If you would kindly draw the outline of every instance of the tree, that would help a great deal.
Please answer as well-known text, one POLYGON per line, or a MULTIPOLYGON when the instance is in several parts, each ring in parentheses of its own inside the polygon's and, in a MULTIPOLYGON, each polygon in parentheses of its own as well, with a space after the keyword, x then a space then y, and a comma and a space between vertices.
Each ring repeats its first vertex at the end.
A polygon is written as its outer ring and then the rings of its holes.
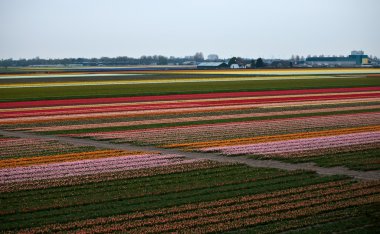
POLYGON ((261 68, 265 66, 264 62, 263 62, 262 58, 258 58, 256 62, 256 66, 257 68, 261 68))
POLYGON ((237 58, 235 57, 233 57, 229 60, 228 64, 229 68, 232 64, 236 64, 237 62, 237 58))
POLYGON ((202 52, 197 52, 194 56, 194 60, 198 62, 200 62, 204 61, 204 57, 202 52))
POLYGON ((246 64, 243 58, 239 57, 236 58, 236 63, 240 66, 244 66, 246 64))
POLYGON ((250 65, 251 63, 251 68, 255 68, 256 66, 256 61, 253 59, 252 58, 250 65))
POLYGON ((168 58, 164 56, 159 55, 158 58, 158 63, 156 64, 161 65, 167 65, 168 63, 168 58))
POLYGON ((291 60, 291 61, 296 63, 300 61, 301 59, 299 55, 292 55, 291 60))

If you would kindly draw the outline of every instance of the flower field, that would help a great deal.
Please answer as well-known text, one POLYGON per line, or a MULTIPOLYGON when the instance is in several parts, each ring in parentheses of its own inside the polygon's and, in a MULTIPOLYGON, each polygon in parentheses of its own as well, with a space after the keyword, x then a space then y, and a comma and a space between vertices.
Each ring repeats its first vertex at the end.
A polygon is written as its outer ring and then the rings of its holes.
POLYGON ((380 169, 379 155, 380 97, 380 88, 376 87, 357 88, 312 89, 248 92, 192 94, 113 98, 15 102, 0 103, 2 105, 0 123, 3 128, 47 134, 58 134, 74 137, 87 137, 99 140, 107 140, 117 143, 126 142, 141 145, 154 145, 166 148, 177 148, 202 152, 218 152, 227 156, 242 155, 262 159, 273 159, 291 162, 314 162, 324 166, 346 166, 350 168, 362 170, 380 169), (346 160, 334 160, 330 163, 322 157, 333 154, 346 160), (364 146, 366 154, 357 155, 357 152, 362 152, 364 146), (348 153, 341 148, 350 149, 348 153), (318 154, 321 149, 324 153, 318 154))
POLYGON ((83 153, 95 150, 95 147, 85 146, 74 146, 67 144, 61 143, 54 141, 48 141, 37 139, 30 139, 2 137, 0 137, 0 158, 3 160, 22 160, 29 161, 31 157, 41 158, 43 156, 58 154, 79 153, 83 153))
POLYGON ((96 73, 92 72, 71 72, 46 70, 42 71, 22 71, 28 74, 12 74, 0 75, 0 100, 9 102, 16 101, 72 99, 89 98, 122 97, 176 94, 199 94, 204 93, 254 91, 328 88, 345 87, 369 87, 378 86, 378 79, 379 69, 374 68, 366 69, 303 69, 269 70, 205 71, 195 70, 173 71, 133 71, 96 73))
POLYGON ((379 233, 380 207, 380 84, 378 69, 290 69, 286 70, 218 71, 152 71, 118 72, 107 74, 68 73, 23 75, 0 75, 0 108, 0 233, 108 233, 112 232, 133 233, 217 233, 236 232, 259 233, 298 232, 324 233, 338 232, 379 233), (324 169, 349 170, 374 176, 369 179, 353 178, 350 174, 334 173, 318 174, 312 171, 291 169, 291 164, 308 163, 324 169), (282 169, 244 165, 245 160, 282 163, 282 169))
POLYGON ((352 225, 348 220, 365 219, 354 226, 372 230, 375 226, 371 220, 365 220, 366 212, 375 212, 380 201, 380 185, 378 181, 368 182, 357 182, 341 176, 320 177, 310 172, 298 171, 288 172, 271 169, 256 169, 238 164, 219 163, 205 160, 187 160, 177 155, 163 155, 141 152, 101 150, 84 153, 76 153, 78 161, 71 161, 73 154, 33 157, 28 161, 17 159, 2 159, 0 165, 1 231, 6 232, 34 233, 49 232, 110 232, 119 231, 137 233, 174 231, 193 232, 229 231, 241 229, 249 231, 258 231, 264 228, 266 232, 283 231, 328 223, 337 223, 342 227, 352 225))

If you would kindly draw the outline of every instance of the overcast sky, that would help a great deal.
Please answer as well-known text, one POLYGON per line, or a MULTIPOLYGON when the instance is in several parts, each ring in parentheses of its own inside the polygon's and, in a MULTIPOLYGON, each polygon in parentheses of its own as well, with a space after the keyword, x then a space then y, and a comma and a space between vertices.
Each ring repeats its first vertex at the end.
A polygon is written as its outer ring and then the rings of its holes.
POLYGON ((352 49, 363 50, 368 54, 380 56, 380 0, 374 0, 190 0, 186 1, 180 0, 0 0, 0 58, 30 58, 38 56, 42 58, 121 56, 139 57, 145 55, 185 56, 195 54, 198 50, 206 56, 211 53, 215 53, 224 58, 235 56, 251 58, 288 58, 293 54, 306 55, 348 55, 352 49))

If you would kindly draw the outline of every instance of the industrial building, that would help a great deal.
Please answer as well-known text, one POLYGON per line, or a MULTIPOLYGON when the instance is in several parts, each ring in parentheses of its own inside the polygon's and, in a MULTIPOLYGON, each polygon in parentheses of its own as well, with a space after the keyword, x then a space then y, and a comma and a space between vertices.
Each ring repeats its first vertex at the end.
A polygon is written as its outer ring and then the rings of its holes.
POLYGON ((368 59, 368 55, 365 55, 363 51, 352 51, 350 56, 344 57, 326 57, 322 56, 318 57, 308 57, 306 60, 306 64, 315 67, 352 67, 364 65, 368 65, 369 61, 368 59))

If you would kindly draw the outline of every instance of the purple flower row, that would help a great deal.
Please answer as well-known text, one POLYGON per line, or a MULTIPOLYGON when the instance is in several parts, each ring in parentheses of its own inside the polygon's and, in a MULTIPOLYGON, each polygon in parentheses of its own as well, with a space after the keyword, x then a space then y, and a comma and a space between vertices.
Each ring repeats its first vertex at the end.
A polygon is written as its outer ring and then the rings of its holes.
POLYGON ((0 184, 24 181, 38 180, 82 175, 129 170, 154 167, 158 166, 169 165, 176 163, 180 163, 184 161, 182 157, 178 155, 164 155, 152 154, 150 155, 124 156, 101 159, 82 160, 73 162, 55 163, 43 165, 25 167, 9 168, 0 170, 0 184))
POLYGON ((367 132, 363 133, 357 133, 334 136, 319 137, 302 139, 290 140, 271 142, 242 145, 229 146, 204 148, 199 151, 206 152, 218 151, 224 154, 228 155, 251 154, 257 154, 261 155, 283 153, 327 148, 372 143, 376 143, 380 142, 380 132, 367 132))
POLYGON ((78 148, 71 145, 49 140, 33 139, 27 139, 20 138, 2 142, 0 142, 0 157, 8 157, 16 155, 32 155, 39 154, 45 151, 51 151, 55 152, 64 151, 68 151, 72 149, 78 148))
POLYGON ((151 144, 164 144, 190 142, 207 141, 212 135, 214 140, 233 138, 247 137, 280 133, 297 132, 302 131, 302 132, 317 128, 331 127, 335 128, 365 126, 379 124, 380 113, 366 113, 362 114, 339 115, 331 116, 294 118, 257 121, 226 123, 207 125, 203 125, 180 127, 174 127, 155 129, 150 129, 126 131, 106 132, 79 134, 75 136, 84 136, 93 137, 99 139, 119 139, 125 141, 134 141, 151 144))

